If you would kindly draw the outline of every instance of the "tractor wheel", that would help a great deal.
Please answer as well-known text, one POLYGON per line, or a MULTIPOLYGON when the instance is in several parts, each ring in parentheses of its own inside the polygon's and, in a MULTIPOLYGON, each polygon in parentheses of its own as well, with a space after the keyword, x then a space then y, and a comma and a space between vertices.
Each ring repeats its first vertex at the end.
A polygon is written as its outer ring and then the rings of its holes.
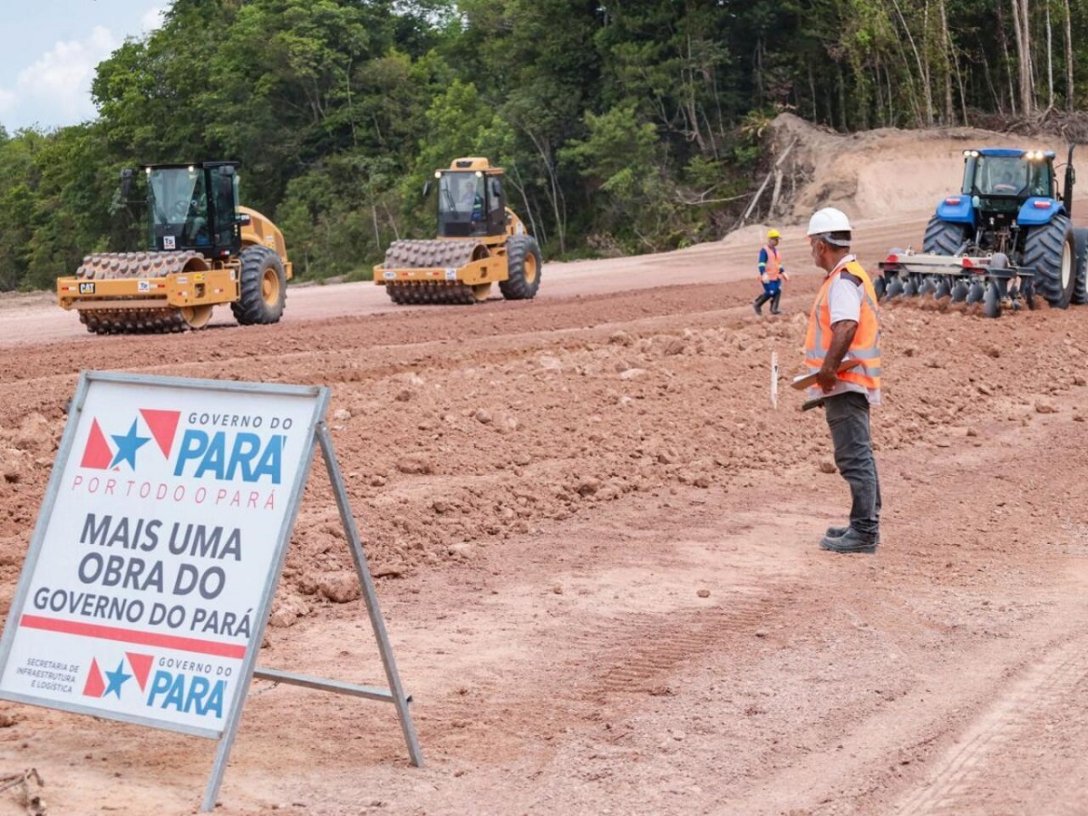
POLYGON ((1048 301, 1051 306, 1064 309, 1068 307, 1072 298, 1077 277, 1076 254, 1073 231, 1069 218, 1063 215, 1056 215, 1050 223, 1031 230, 1025 240, 1022 265, 1034 271, 1034 291, 1048 301))
POLYGON ((930 221, 925 231, 923 241, 923 251, 927 253, 944 255, 949 256, 958 254, 961 250, 965 241, 963 225, 942 220, 935 215, 930 221))
POLYGON ((510 300, 533 299, 540 285, 542 266, 541 254, 536 239, 526 235, 514 235, 507 240, 508 280, 498 283, 503 297, 510 300))
POLYGON ((231 304, 232 311, 238 323, 243 325, 270 324, 278 322, 285 308, 286 290, 286 278, 282 263, 278 255, 270 249, 260 246, 249 246, 241 251, 240 292, 239 300, 231 304))
POLYGON ((1083 304, 1088 303, 1088 228, 1073 228, 1075 256, 1075 281, 1073 293, 1071 300, 1073 304, 1083 304))

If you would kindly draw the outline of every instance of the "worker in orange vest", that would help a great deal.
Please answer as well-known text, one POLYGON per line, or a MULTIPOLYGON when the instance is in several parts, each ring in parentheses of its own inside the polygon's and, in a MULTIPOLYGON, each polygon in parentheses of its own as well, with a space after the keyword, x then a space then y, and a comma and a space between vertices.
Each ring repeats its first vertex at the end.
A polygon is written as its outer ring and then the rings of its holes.
POLYGON ((757 315, 762 315, 762 305, 771 299, 771 314, 780 314, 779 303, 781 295, 781 281, 790 279, 785 271, 780 254, 777 248, 781 237, 778 229, 770 229, 767 234, 767 244, 761 248, 758 261, 758 270, 760 279, 763 285, 763 293, 753 302, 753 307, 757 315))
POLYGON ((880 337, 877 298, 870 277, 849 251, 852 231, 847 215, 835 208, 823 208, 812 215, 808 228, 812 259, 826 274, 810 313, 805 344, 805 363, 816 376, 816 384, 810 389, 809 396, 822 402, 833 443, 836 466, 850 487, 852 499, 849 527, 829 527, 819 544, 822 549, 840 553, 874 553, 879 543, 879 521, 881 502, 878 474, 871 444, 870 406, 880 403, 881 372, 880 337), (843 362, 857 361, 854 366, 844 369, 843 362))

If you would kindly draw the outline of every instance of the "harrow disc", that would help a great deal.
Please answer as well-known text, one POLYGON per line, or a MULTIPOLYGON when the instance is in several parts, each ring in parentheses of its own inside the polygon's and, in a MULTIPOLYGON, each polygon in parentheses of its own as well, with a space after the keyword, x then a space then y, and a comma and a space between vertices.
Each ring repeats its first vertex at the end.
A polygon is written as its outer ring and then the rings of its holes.
POLYGON ((970 286, 966 298, 966 304, 972 304, 980 302, 984 296, 984 291, 982 283, 976 279, 970 286))
POLYGON ((1002 312, 1001 295, 998 284, 994 281, 990 281, 986 286, 983 301, 983 313, 985 317, 992 318, 996 318, 1000 317, 1002 312))

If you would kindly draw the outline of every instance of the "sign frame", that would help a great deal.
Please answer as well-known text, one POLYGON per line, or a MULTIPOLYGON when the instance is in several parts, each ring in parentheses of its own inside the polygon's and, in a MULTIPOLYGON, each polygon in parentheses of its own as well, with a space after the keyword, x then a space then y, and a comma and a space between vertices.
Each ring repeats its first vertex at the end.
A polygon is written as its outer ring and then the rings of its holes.
POLYGON ((93 384, 99 382, 181 390, 245 393, 257 397, 263 395, 301 397, 314 400, 304 438, 306 449, 299 461, 263 584, 260 602, 253 619, 254 624, 222 728, 205 728, 35 696, 0 688, 0 699, 46 707, 217 740, 216 756, 202 803, 202 812, 213 810, 253 677, 394 703, 412 765, 422 766, 422 757, 408 705, 412 698, 404 692, 377 599, 376 591, 325 420, 330 394, 328 387, 172 377, 111 372, 82 371, 78 381, 47 488, 36 521, 0 643, 0 676, 5 672, 31 586, 75 442, 83 410, 93 384), (387 678, 389 689, 374 688, 257 667, 257 660, 304 491, 312 469, 316 447, 321 449, 387 678))

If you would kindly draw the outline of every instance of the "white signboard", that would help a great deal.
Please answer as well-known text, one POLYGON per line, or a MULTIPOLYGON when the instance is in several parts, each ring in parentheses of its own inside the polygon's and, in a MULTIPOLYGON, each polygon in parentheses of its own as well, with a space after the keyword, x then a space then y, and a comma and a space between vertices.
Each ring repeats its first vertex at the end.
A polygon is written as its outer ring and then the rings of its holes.
POLYGON ((0 647, 0 697, 210 737, 220 738, 244 694, 312 455, 315 429, 325 410, 327 389, 98 374, 83 374, 0 647))

